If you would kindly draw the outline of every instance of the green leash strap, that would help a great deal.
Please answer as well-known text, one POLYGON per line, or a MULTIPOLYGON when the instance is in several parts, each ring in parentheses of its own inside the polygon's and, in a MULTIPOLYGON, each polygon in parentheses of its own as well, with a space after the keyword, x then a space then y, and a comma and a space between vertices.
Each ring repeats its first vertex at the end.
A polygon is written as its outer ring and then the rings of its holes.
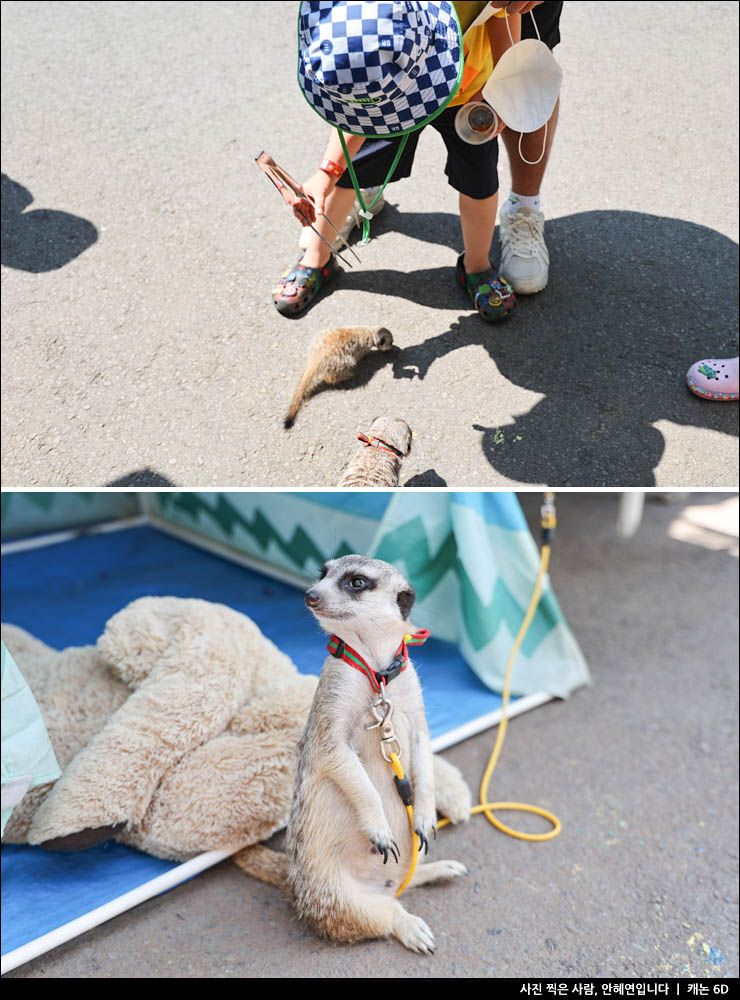
POLYGON ((372 202, 366 207, 357 178, 346 144, 343 132, 337 128, 340 139, 345 160, 360 207, 360 214, 363 220, 363 231, 360 245, 365 245, 369 242, 370 234, 370 221, 372 217, 370 210, 381 196, 385 188, 391 179, 408 140, 410 133, 404 134, 399 141, 398 149, 386 178, 372 202))

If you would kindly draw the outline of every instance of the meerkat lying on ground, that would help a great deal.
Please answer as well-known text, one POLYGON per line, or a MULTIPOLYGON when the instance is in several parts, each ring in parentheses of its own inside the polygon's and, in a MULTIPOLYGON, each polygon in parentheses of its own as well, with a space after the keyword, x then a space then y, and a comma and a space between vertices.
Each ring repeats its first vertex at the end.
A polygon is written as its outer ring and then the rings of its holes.
POLYGON ((413 788, 414 824, 423 848, 410 888, 466 873, 464 865, 447 859, 423 864, 430 840, 436 836, 436 808, 456 822, 467 820, 470 810, 470 792, 456 767, 432 755, 418 676, 407 657, 406 638, 415 631, 408 618, 416 594, 394 566, 355 554, 327 562, 318 581, 305 593, 305 602, 325 632, 333 634, 306 728, 300 742, 294 794, 287 835, 288 855, 281 855, 259 846, 246 849, 234 858, 246 872, 290 890, 296 910, 317 933, 337 941, 350 942, 393 935, 409 949, 425 953, 434 951, 434 937, 425 922, 405 909, 395 896, 411 864, 413 844, 408 815, 396 787, 393 770, 381 752, 380 733, 371 710, 379 689, 393 706, 392 723, 405 773, 413 788))
POLYGON ((338 486, 347 488, 363 487, 398 486, 401 462, 411 451, 412 432, 407 423, 399 418, 379 417, 374 420, 368 433, 358 432, 358 440, 362 442, 358 447, 338 486))
POLYGON ((338 327, 320 335, 310 348, 304 371, 295 392, 287 415, 284 421, 285 428, 292 427, 297 413, 304 400, 322 383, 336 384, 352 376, 359 361, 374 347, 382 351, 389 351, 393 345, 392 333, 383 327, 358 327, 338 327))

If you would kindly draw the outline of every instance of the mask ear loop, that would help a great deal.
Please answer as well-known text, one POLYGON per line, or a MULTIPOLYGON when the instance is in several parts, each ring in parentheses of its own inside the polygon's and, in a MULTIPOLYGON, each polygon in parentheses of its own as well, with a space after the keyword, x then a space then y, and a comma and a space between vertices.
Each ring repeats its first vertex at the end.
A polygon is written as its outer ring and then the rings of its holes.
POLYGON ((532 21, 537 38, 538 41, 541 41, 541 39, 536 21, 534 17, 533 8, 529 11, 532 21))
POLYGON ((510 26, 510 21, 509 16, 507 13, 504 18, 506 24, 508 35, 509 35, 510 43, 512 47, 515 45, 512 34, 510 26))
POLYGON ((520 133, 520 138, 518 144, 518 152, 521 159, 526 165, 537 165, 542 161, 546 148, 547 139, 548 123, 545 123, 545 130, 542 149, 540 156, 536 160, 532 161, 527 160, 522 152, 522 142, 524 133, 520 133))

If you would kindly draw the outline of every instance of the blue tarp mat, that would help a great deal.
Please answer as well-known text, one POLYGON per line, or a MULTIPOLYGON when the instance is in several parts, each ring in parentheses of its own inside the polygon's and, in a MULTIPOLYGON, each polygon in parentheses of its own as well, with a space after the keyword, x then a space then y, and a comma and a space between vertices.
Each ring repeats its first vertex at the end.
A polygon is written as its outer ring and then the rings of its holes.
MULTIPOLYGON (((151 595, 194 597, 222 603, 249 615, 269 638, 291 658, 301 672, 318 674, 325 657, 326 639, 303 604, 301 591, 144 526, 109 533, 80 536, 70 541, 4 556, 2 580, 3 620, 22 627, 54 648, 94 644, 111 616, 135 598, 151 595)), ((74 919, 176 866, 111 842, 89 851, 62 854, 24 846, 2 847, 2 954, 6 953, 74 919)), ((414 656, 422 683, 432 739, 501 707, 501 698, 481 683, 452 644, 431 638, 414 656)))
POLYGON ((176 867, 176 863, 158 859, 112 841, 87 850, 75 852, 52 852, 24 845, 2 845, 2 955, 6 954, 120 896, 176 867))

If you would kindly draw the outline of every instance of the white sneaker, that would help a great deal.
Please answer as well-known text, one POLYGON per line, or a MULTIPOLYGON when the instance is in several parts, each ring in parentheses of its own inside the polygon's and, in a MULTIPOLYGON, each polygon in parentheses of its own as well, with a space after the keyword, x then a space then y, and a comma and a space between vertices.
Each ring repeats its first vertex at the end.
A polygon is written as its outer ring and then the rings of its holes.
POLYGON ((549 254, 544 239, 544 214, 528 207, 521 207, 515 212, 501 213, 499 221, 502 250, 500 269, 500 273, 509 283, 517 294, 531 294, 541 291, 547 285, 549 273, 549 254))
MULTIPOLYGON (((339 230, 346 240, 356 226, 361 226, 362 220, 359 202, 355 199, 351 212, 346 218, 344 224, 339 230)), ((306 225, 301 231, 299 239, 299 249, 306 250, 312 230, 306 225)), ((379 187, 361 189, 364 201, 367 206, 379 192, 379 187)), ((384 194, 378 200, 370 210, 373 217, 377 216, 385 206, 384 194)), ((334 244, 334 249, 340 250, 343 244, 337 237, 334 244)))

